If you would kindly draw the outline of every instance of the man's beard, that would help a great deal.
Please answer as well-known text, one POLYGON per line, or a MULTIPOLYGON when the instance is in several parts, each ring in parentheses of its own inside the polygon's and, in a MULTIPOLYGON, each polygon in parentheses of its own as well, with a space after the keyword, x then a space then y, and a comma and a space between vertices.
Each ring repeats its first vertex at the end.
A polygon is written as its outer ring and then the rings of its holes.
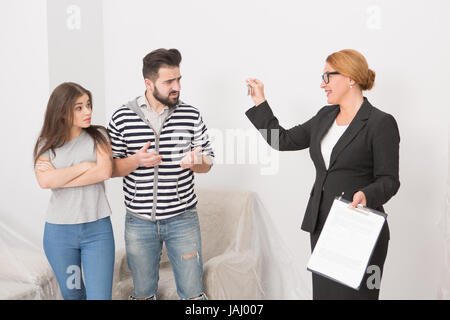
POLYGON ((167 97, 163 97, 155 86, 153 94, 154 98, 158 101, 166 106, 171 107, 173 107, 177 105, 179 101, 179 92, 175 91, 171 91, 167 97), (170 98, 170 94, 172 94, 173 93, 178 93, 178 96, 175 98, 170 98))

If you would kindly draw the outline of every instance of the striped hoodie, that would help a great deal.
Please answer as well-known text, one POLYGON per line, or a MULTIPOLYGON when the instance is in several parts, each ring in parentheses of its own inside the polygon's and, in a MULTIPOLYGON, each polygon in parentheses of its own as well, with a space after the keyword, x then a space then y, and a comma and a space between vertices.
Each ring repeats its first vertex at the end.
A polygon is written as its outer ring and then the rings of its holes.
POLYGON ((139 107, 136 98, 115 111, 108 126, 108 131, 111 137, 111 145, 114 158, 125 158, 137 153, 149 140, 151 144, 149 151, 156 150, 162 157, 162 161, 157 167, 140 167, 123 178, 123 184, 124 200, 127 212, 153 221, 170 218, 195 207, 198 202, 194 190, 194 174, 192 170, 180 168, 180 160, 190 151, 201 145, 203 155, 208 156, 212 159, 214 155, 205 125, 198 109, 180 101, 178 105, 170 108, 167 116, 162 125, 160 132, 155 132, 139 107))

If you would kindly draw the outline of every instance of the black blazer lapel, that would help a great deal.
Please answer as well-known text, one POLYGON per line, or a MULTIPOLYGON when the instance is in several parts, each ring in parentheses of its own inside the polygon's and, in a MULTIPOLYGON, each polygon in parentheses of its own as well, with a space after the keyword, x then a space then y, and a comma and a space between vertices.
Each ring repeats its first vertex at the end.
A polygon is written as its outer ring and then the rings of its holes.
POLYGON ((326 170, 325 164, 321 150, 321 142, 323 138, 335 120, 337 115, 339 111, 339 106, 336 105, 334 109, 330 112, 324 115, 318 122, 318 128, 316 133, 314 137, 314 141, 311 144, 311 148, 314 148, 311 153, 316 155, 318 163, 321 169, 326 170))
POLYGON ((338 156, 342 151, 355 137, 358 133, 366 124, 370 114, 371 108, 372 107, 365 96, 364 101, 354 118, 347 129, 337 142, 332 151, 330 159, 329 169, 332 167, 338 156))

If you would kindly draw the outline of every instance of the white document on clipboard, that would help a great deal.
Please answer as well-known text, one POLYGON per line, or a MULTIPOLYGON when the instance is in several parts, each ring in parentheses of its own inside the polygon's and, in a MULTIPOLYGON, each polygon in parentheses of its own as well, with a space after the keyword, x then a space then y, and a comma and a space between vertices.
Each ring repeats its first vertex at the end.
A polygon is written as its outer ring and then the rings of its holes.
POLYGON ((337 197, 333 203, 326 221, 307 266, 308 270, 343 284, 352 288, 358 291, 360 286, 376 243, 387 216, 386 214, 375 210, 360 206, 357 208, 350 208, 350 202, 337 197))

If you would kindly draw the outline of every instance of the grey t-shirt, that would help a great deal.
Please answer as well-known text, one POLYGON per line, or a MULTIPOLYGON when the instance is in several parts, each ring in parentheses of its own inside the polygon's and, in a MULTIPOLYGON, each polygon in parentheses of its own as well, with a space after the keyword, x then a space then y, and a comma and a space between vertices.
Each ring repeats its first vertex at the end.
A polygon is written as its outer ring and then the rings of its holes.
MULTIPOLYGON (((47 211, 47 222, 55 224, 77 224, 91 222, 104 218, 111 215, 111 210, 105 192, 105 186, 103 181, 95 184, 77 187, 59 188, 51 189, 52 193, 47 211)), ((59 148, 55 148, 55 157, 51 150, 45 152, 42 156, 48 157, 53 165, 57 169, 72 166, 82 162, 96 162, 96 151, 94 147, 94 141, 88 133, 83 130, 80 136, 70 141, 59 148)))

